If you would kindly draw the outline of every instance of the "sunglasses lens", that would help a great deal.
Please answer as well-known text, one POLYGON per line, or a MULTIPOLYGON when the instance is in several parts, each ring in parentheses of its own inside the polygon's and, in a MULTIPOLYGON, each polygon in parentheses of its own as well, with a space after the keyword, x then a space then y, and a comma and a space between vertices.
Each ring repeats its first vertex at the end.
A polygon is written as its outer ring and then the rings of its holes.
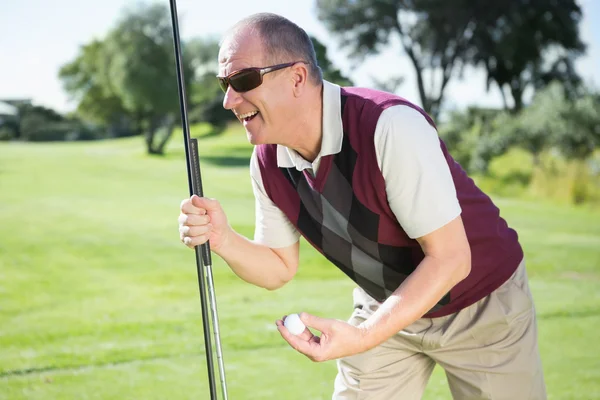
POLYGON ((262 83, 261 76, 259 72, 255 70, 247 70, 239 73, 230 78, 230 83, 234 90, 238 92, 245 92, 253 89, 257 87, 262 83))
POLYGON ((219 85, 223 92, 226 92, 229 85, 226 78, 218 78, 219 85))

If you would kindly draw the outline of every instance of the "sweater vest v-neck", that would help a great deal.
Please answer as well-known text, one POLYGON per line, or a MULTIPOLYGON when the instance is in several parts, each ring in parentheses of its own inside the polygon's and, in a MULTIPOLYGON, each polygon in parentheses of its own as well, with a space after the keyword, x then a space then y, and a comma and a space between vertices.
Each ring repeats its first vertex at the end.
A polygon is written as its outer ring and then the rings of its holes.
MULTIPOLYGON (((266 193, 309 243, 372 297, 381 302, 385 301, 416 268, 425 256, 417 240, 409 238, 396 219, 388 203, 384 179, 377 162, 374 141, 374 134, 379 116, 386 108, 397 105, 409 106, 420 112, 435 129, 434 122, 423 110, 400 97, 379 91, 359 88, 341 88, 341 97, 343 136, 342 148, 339 153, 322 157, 316 177, 306 170, 277 167, 277 145, 257 145, 258 163, 266 193)), ((450 169, 462 211, 461 215, 471 250, 472 263, 470 275, 453 288, 424 316, 432 318, 451 314, 472 304, 489 294, 509 278, 522 260, 523 254, 516 232, 508 226, 489 197, 482 192, 449 153, 441 138, 440 146, 450 169)))

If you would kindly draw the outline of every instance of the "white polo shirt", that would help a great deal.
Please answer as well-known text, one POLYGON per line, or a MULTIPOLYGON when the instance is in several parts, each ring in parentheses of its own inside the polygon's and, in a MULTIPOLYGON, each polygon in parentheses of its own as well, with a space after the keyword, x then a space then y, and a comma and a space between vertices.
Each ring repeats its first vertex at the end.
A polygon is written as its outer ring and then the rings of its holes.
MULTIPOLYGON (((434 231, 448 223, 460 215, 461 211, 451 173, 442 152, 437 132, 417 110, 405 105, 397 105, 388 108, 380 115, 374 135, 374 141, 378 165, 384 178, 388 202, 399 223, 410 238, 418 238, 434 231)), ((307 169, 315 175, 322 157, 339 153, 342 147, 343 133, 341 110, 340 87, 324 80, 323 99, 323 132, 321 150, 312 164, 293 150, 281 145, 277 145, 277 161, 279 167, 290 168, 294 167, 299 171, 307 169)), ((255 241, 273 248, 287 247, 298 241, 300 234, 286 216, 270 199, 266 193, 261 176, 255 148, 251 158, 250 167, 251 180, 256 201, 255 241)))

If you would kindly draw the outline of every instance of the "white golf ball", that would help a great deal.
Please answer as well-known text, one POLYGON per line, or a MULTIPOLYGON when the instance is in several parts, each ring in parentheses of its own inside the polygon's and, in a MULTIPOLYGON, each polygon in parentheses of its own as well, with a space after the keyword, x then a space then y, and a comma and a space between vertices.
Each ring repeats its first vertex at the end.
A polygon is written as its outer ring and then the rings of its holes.
POLYGON ((294 335, 300 335, 305 329, 306 328, 304 324, 301 320, 298 314, 291 314, 286 317, 284 322, 284 326, 294 335))

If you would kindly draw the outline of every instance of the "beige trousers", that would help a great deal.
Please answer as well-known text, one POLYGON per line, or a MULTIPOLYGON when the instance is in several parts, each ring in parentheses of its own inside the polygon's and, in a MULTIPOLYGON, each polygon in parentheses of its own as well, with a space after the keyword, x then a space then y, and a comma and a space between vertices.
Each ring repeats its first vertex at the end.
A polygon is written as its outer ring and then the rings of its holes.
MULTIPOLYGON (((436 363, 445 370, 450 390, 454 399, 535 400, 547 398, 538 346, 535 310, 529 287, 525 266, 523 261, 511 278, 491 294, 478 302, 452 315, 433 319, 422 318, 406 328, 379 346, 364 353, 338 360, 338 374, 335 381, 333 400, 407 400, 420 399, 436 363)), ((348 323, 358 325, 377 309, 379 303, 360 289, 354 289, 354 312, 348 323)))

